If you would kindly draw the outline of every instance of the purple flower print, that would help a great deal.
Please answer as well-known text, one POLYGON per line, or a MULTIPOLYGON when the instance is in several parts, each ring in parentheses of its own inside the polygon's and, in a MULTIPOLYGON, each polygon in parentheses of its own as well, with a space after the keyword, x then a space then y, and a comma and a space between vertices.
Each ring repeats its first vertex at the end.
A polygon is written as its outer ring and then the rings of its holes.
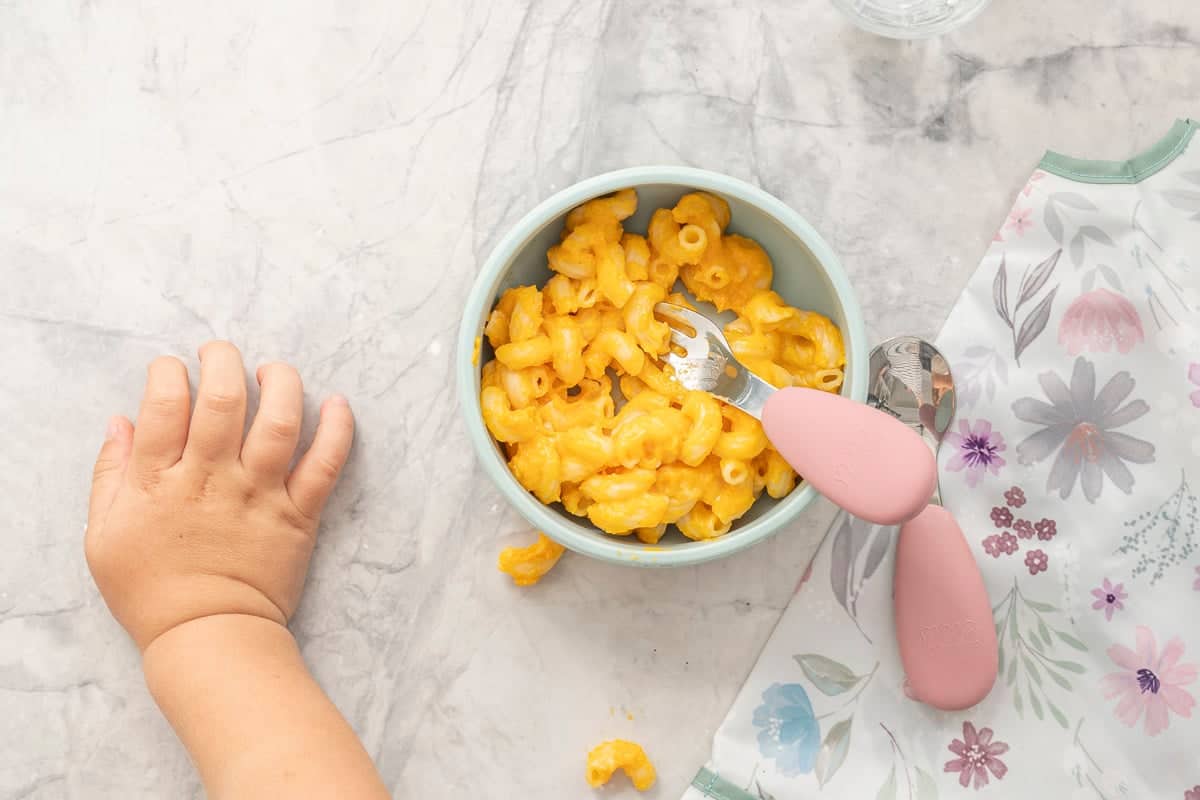
POLYGON ((1015 486, 1003 493, 1007 504, 1014 508, 1020 508, 1024 506, 1026 502, 1026 498, 1023 491, 1020 487, 1015 486))
POLYGON ((992 520, 997 528, 1008 528, 1013 522, 1013 514, 1007 507, 993 507, 990 515, 992 520))
POLYGON ((1032 215, 1032 208, 1027 208, 1023 209, 1015 209, 1009 214, 1007 228, 1015 231, 1018 236, 1023 236, 1026 230, 1033 226, 1032 215))
POLYGON ((1013 529, 1019 538, 1026 539, 1031 539, 1034 535, 1034 525, 1030 521, 1023 519, 1017 519, 1013 525, 1013 529))
POLYGON ((1115 585, 1111 584, 1108 578, 1104 578, 1101 588, 1094 588, 1091 592, 1096 599, 1092 606, 1095 610, 1103 610, 1107 620, 1111 621, 1114 611, 1124 609, 1122 601, 1128 597, 1127 593, 1123 591, 1123 584, 1119 583, 1115 585))
MULTIPOLYGON (((1200 386, 1200 363, 1193 363, 1189 365, 1188 374, 1189 381, 1195 385, 1200 386)), ((1190 399, 1194 407, 1200 408, 1200 388, 1190 393, 1190 399)))
POLYGON ((995 558, 999 558, 1001 551, 999 544, 1000 537, 997 535, 989 535, 983 539, 983 546, 986 552, 995 558))
POLYGON ((947 470, 956 472, 966 470, 965 478, 968 486, 975 487, 987 472, 997 475, 1006 462, 999 454, 1006 449, 1002 435, 992 430, 991 422, 983 419, 977 419, 973 427, 967 418, 959 421, 959 431, 949 431, 945 437, 945 442, 957 450, 946 466, 947 470))
POLYGON ((1037 549, 1028 552, 1025 557, 1024 562, 1028 568, 1031 575, 1035 575, 1041 572, 1045 572, 1048 567, 1048 557, 1044 551, 1037 549))
POLYGON ((948 746, 949 750, 959 758, 945 762, 944 773, 959 772, 959 784, 964 788, 973 782, 973 788, 977 790, 987 785, 989 781, 989 772, 998 780, 1002 779, 1007 772, 1007 767, 1002 760, 997 757, 1009 751, 1009 745, 1003 742, 993 740, 993 730, 985 726, 977 732, 972 722, 963 722, 963 739, 955 738, 948 746))
POLYGON ((1019 547, 1017 539, 1014 535, 1006 531, 998 536, 998 548, 1007 555, 1011 555, 1017 551, 1019 547))
POLYGON ((1196 700, 1183 687, 1196 681, 1198 670, 1196 663, 1179 664, 1186 647, 1178 637, 1171 638, 1160 652, 1154 635, 1146 626, 1137 626, 1135 650, 1122 645, 1113 645, 1106 652, 1120 670, 1106 676, 1102 683, 1107 699, 1120 698, 1115 710, 1116 717, 1127 726, 1134 727, 1145 712, 1144 730, 1147 735, 1156 736, 1169 726, 1171 712, 1189 719, 1196 700))
POLYGON ((1036 464, 1056 455, 1046 483, 1047 491, 1058 491, 1062 499, 1069 497, 1078 479, 1086 499, 1092 503, 1100 496, 1105 477, 1126 494, 1132 493, 1135 478, 1126 463, 1146 464, 1154 461, 1155 445, 1116 430, 1144 416, 1151 408, 1141 399, 1125 402, 1136 386, 1134 379, 1125 371, 1115 373, 1098 392, 1094 365, 1082 357, 1075 359, 1069 388, 1055 372, 1044 372, 1037 377, 1048 402, 1031 397, 1020 398, 1013 403, 1012 410, 1017 418, 1041 427, 1016 447, 1021 464, 1036 464))
POLYGON ((1044 518, 1034 525, 1038 539, 1044 541, 1048 541, 1054 538, 1057 532, 1056 525, 1056 521, 1044 518))

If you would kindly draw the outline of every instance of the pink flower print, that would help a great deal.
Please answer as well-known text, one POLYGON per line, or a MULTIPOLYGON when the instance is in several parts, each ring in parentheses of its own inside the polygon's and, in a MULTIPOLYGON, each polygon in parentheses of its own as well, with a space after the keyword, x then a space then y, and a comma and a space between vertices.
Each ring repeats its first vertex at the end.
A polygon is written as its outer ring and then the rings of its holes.
POLYGON ((1002 232, 998 230, 995 234, 992 241, 1002 243, 1004 240, 1002 236, 1002 232))
MULTIPOLYGON (((1200 363, 1193 363, 1189 365, 1188 374, 1189 381, 1195 385, 1200 386, 1200 363)), ((1194 407, 1200 408, 1200 389, 1196 389, 1189 396, 1194 407)))
POLYGON ((998 536, 998 548, 1007 555, 1011 555, 1017 551, 1019 547, 1017 539, 1013 534, 1006 531, 998 536))
POLYGON ((1007 505, 1016 508, 1020 508, 1024 506, 1026 502, 1026 498, 1023 491, 1020 487, 1015 486, 1003 493, 1007 505))
POLYGON ((1046 572, 1048 565, 1048 557, 1043 550, 1037 549, 1028 552, 1025 557, 1024 562, 1028 568, 1031 575, 1035 575, 1041 572, 1046 572))
POLYGON ((1182 687, 1195 681, 1198 671, 1196 663, 1179 664, 1185 648, 1179 637, 1172 637, 1159 653, 1154 634, 1145 625, 1136 628, 1136 651, 1122 645, 1113 645, 1106 652, 1120 670, 1104 677, 1102 684, 1107 699, 1120 698, 1115 710, 1116 717, 1128 727, 1135 726, 1145 711, 1144 731, 1148 736, 1156 736, 1169 726, 1171 712, 1189 719, 1196 700, 1182 687))
POLYGON ((990 515, 992 520, 997 528, 1007 528, 1012 524, 1013 520, 1012 512, 1007 507, 993 507, 990 515))
POLYGON ((1019 538, 1024 539, 1031 539, 1034 535, 1034 525, 1030 521, 1023 519, 1018 519, 1013 525, 1013 529, 1019 538))
POLYGON ((999 741, 993 741, 993 731, 986 726, 977 732, 972 722, 963 722, 963 739, 954 739, 947 748, 959 758, 945 762, 944 773, 959 772, 959 784, 965 788, 973 781, 973 788, 977 790, 989 783, 989 772, 998 780, 1002 779, 1007 772, 1007 766, 997 757, 1009 751, 1009 745, 999 741))
POLYGON ((1026 229, 1033 227, 1032 216, 1032 208, 1026 208, 1024 209, 1015 209, 1009 214, 1007 228, 1015 230, 1018 236, 1023 236, 1026 229))
POLYGON ((1191 790, 1185 790, 1184 800, 1200 800, 1200 785, 1195 785, 1191 790))
POLYGON ((1103 610, 1107 620, 1111 621, 1114 611, 1124 609, 1122 601, 1129 596, 1124 592, 1122 582, 1114 585, 1105 577, 1101 587, 1093 589, 1091 593, 1096 599, 1092 605, 1093 609, 1103 610))
POLYGON ((1048 541, 1054 538, 1057 532, 1056 527, 1056 521, 1044 518, 1034 525, 1038 539, 1044 541, 1048 541))
POLYGON ((1109 352, 1114 349, 1123 354, 1128 353, 1138 343, 1144 341, 1144 331, 1139 317, 1132 303, 1124 297, 1106 288, 1097 288, 1080 296, 1071 303, 1060 322, 1058 338, 1060 344, 1064 345, 1072 356, 1077 356, 1085 350, 1093 352, 1109 352))
POLYGON ((959 421, 959 431, 949 431, 945 436, 945 442, 957 450, 946 466, 947 470, 956 472, 966 470, 965 478, 968 486, 975 487, 987 472, 997 475, 1006 462, 999 454, 1006 449, 1002 435, 992 430, 991 422, 979 418, 973 426, 967 418, 959 421))
POLYGON ((983 539, 983 547, 987 553, 995 558, 999 558, 1001 551, 999 544, 1000 537, 997 535, 989 535, 983 539))
POLYGON ((1023 195, 1027 197, 1032 193, 1035 183, 1041 180, 1045 177, 1046 173, 1040 171, 1036 171, 1030 176, 1029 180, 1022 191, 1023 195))

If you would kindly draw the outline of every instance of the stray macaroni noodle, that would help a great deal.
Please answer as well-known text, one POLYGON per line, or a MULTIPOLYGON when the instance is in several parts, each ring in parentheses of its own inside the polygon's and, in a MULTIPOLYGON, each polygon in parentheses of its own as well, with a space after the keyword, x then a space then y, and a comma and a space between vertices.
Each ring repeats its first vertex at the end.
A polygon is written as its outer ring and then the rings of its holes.
POLYGON ((768 441, 758 420, 708 394, 683 388, 660 359, 670 349, 670 328, 654 316, 654 305, 664 301, 691 306, 676 284, 679 280, 693 297, 737 316, 723 328, 735 355, 747 368, 776 387, 801 386, 836 392, 842 386, 845 356, 841 333, 826 316, 788 306, 771 288, 774 270, 766 252, 755 241, 725 232, 730 222, 729 204, 715 195, 696 191, 653 213, 645 237, 624 231, 622 223, 637 210, 637 195, 631 188, 585 203, 568 213, 561 240, 546 253, 553 276, 542 286, 517 286, 502 293, 483 330, 496 357, 482 366, 480 399, 484 423, 505 452, 512 475, 544 504, 561 503, 564 509, 612 535, 634 535, 645 544, 657 544, 671 524, 694 541, 724 536, 763 492, 778 500, 795 487, 796 475, 768 441))
POLYGON ((524 548, 513 547, 502 550, 498 558, 498 569, 510 575, 517 586, 528 586, 536 584, 544 575, 552 569, 561 557, 565 548, 547 537, 539 530, 537 542, 524 548))
POLYGON ((617 769, 623 769, 637 790, 645 791, 652 787, 656 779, 655 768, 640 745, 629 741, 616 739, 604 742, 590 751, 587 757, 587 780, 590 786, 597 787, 605 785, 617 769))

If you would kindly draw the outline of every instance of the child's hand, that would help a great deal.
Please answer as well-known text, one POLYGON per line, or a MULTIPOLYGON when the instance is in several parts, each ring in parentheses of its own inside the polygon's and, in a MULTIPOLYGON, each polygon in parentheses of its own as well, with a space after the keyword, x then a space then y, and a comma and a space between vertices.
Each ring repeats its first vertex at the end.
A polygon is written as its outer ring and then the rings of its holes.
POLYGON ((126 417, 113 417, 95 467, 85 551, 94 578, 111 611, 143 650, 160 635, 183 623, 216 614, 252 615, 285 625, 298 604, 324 502, 334 486, 352 443, 353 416, 344 398, 336 396, 324 402, 314 442, 289 474, 288 467, 296 448, 302 413, 302 384, 296 369, 278 362, 259 367, 260 408, 243 443, 247 390, 241 357, 234 345, 216 340, 200 349, 201 373, 195 409, 191 414, 187 370, 177 358, 163 357, 152 362, 135 430, 126 417))

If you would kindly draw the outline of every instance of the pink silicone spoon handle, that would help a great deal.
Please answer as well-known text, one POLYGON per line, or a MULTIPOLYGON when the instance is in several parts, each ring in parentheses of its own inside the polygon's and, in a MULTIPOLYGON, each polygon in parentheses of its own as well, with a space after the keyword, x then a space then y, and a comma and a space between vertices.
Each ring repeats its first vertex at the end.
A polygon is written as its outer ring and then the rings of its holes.
POLYGON ((931 505, 901 527, 898 536, 894 582, 895 623, 900 655, 913 697, 943 711, 972 707, 986 696, 996 680, 998 669, 998 647, 990 603, 979 568, 954 517, 943 507, 931 505))
POLYGON ((931 451, 915 431, 883 412, 840 395, 813 389, 790 387, 774 392, 765 403, 761 417, 764 429, 773 446, 800 475, 826 497, 855 516, 875 524, 895 525, 916 516, 928 502, 936 486, 936 465, 931 451))

